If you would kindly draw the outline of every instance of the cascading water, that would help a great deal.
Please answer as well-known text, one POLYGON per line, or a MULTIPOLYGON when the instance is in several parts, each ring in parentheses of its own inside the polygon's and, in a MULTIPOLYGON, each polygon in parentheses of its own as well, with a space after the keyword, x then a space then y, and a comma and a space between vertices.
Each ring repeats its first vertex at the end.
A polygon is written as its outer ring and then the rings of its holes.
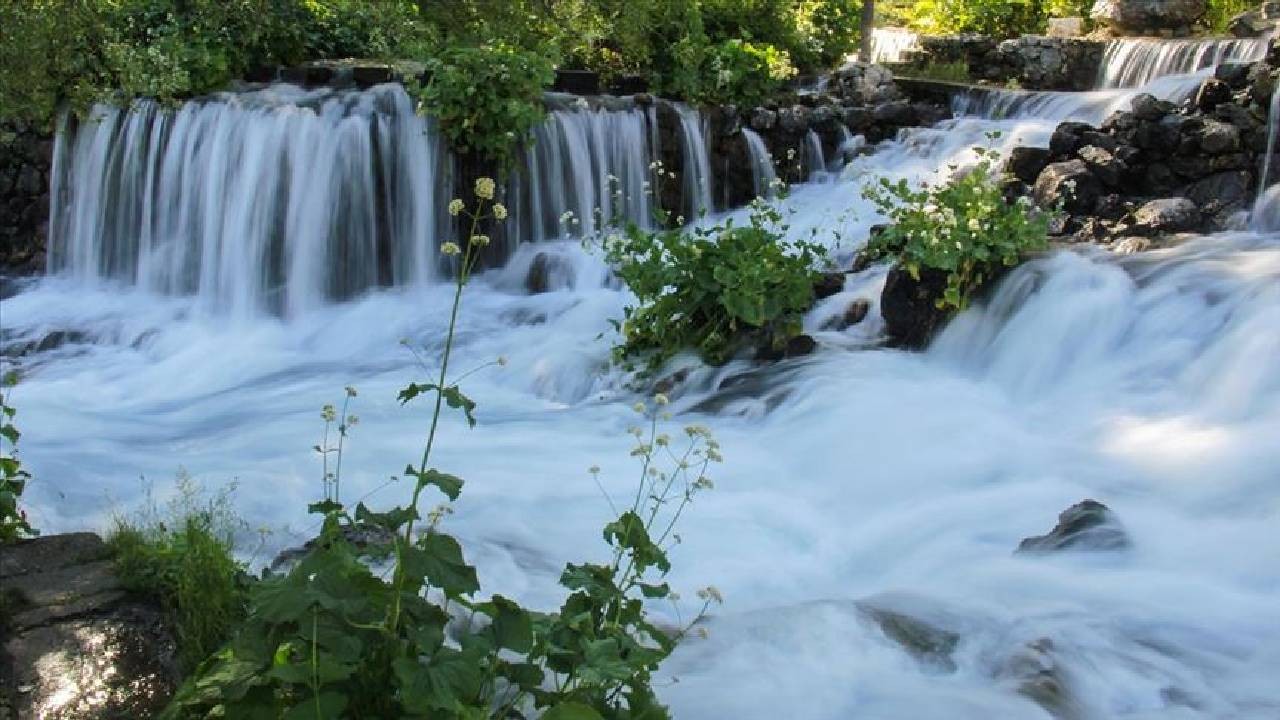
POLYGON ((684 105, 676 105, 682 131, 682 145, 686 206, 684 216, 688 218, 695 218, 714 210, 711 187, 710 157, 705 140, 706 135, 702 119, 697 112, 684 105))
POLYGON ((777 176, 772 155, 764 141, 755 131, 748 128, 743 128, 742 133, 748 152, 748 159, 753 180, 753 189, 756 197, 768 198, 774 196, 777 176))
MULTIPOLYGON (((742 359, 716 369, 681 359, 687 377, 670 392, 677 420, 715 429, 727 461, 712 474, 718 487, 685 512, 668 582, 682 592, 714 582, 727 598, 706 624, 710 638, 686 640, 654 678, 678 719, 1015 718, 1258 720, 1280 716, 1280 574, 1280 498, 1274 480, 1280 458, 1280 241, 1275 234, 1239 233, 1205 237, 1175 249, 1123 257, 1085 248, 1056 251, 1014 270, 991 297, 960 315, 926 354, 878 348, 876 307, 886 268, 856 273, 804 319, 821 348, 810 357, 765 368, 742 359), (1046 531, 1060 510, 1087 496, 1112 505, 1134 543, 1128 551, 1014 556, 1020 538, 1046 531), (824 329, 859 299, 872 303, 869 319, 844 331, 824 329), (891 638, 906 633, 936 641, 920 662, 891 638), (869 606, 894 623, 887 633, 869 619, 869 606)), ((385 478, 420 450, 421 418, 393 401, 397 389, 422 372, 399 341, 436 348, 447 324, 448 284, 422 281, 328 305, 313 297, 284 318, 260 316, 229 324, 222 313, 193 312, 232 270, 218 254, 231 241, 206 228, 227 199, 257 194, 239 225, 280 253, 285 286, 320 287, 334 240, 300 236, 293 244, 325 251, 291 277, 288 213, 268 207, 307 209, 320 235, 366 199, 369 187, 349 186, 337 206, 310 205, 278 188, 307 180, 270 150, 312 123, 361 125, 364 137, 380 138, 382 113, 358 109, 395 91, 381 90, 278 106, 215 98, 167 115, 115 117, 114 141, 91 125, 63 138, 55 228, 63 270, 3 301, 2 346, 28 345, 61 330, 77 340, 22 360, 28 375, 13 398, 22 411, 24 456, 37 477, 26 494, 34 524, 49 532, 98 525, 143 500, 145 475, 163 500, 179 466, 212 486, 238 478, 237 507, 253 527, 271 526, 273 547, 299 544, 314 532, 304 506, 321 492, 313 455, 316 410, 350 384, 361 389, 344 461, 343 494, 380 507, 404 501, 412 488, 385 478), (189 244, 195 272, 186 286, 146 285, 139 268, 175 267, 164 243, 189 244), (217 139, 226 150, 216 174, 197 174, 190 164, 217 139), (166 223, 186 233, 166 237, 142 221, 184 210, 191 219, 166 223), (216 238, 212 279, 203 287, 204 237, 216 238), (84 281, 133 273, 137 290, 84 281), (255 154, 232 152, 241 139, 254 139, 255 154), (141 179, 119 170, 137 162, 141 179)), ((461 538, 486 590, 555 608, 560 567, 608 555, 587 542, 612 515, 609 499, 635 492, 626 429, 636 421, 624 377, 608 367, 612 327, 631 297, 608 280, 601 261, 531 208, 570 208, 645 163, 640 151, 621 160, 611 135, 652 137, 648 111, 563 108, 554 112, 528 164, 541 169, 512 193, 522 198, 514 228, 544 242, 516 248, 513 266, 537 250, 555 261, 553 292, 526 294, 511 267, 484 272, 465 291, 456 366, 484 367, 463 382, 479 405, 477 429, 452 416, 442 426, 435 462, 469 481, 447 528, 461 538), (599 489, 583 468, 599 464, 599 489)), ((794 187, 781 208, 793 238, 816 236, 846 260, 880 219, 859 191, 881 177, 936 181, 973 160, 972 145, 1046 142, 1056 119, 965 117, 853 154, 837 180, 794 187)), ((746 135, 759 188, 770 186, 774 168, 758 135, 746 135)), ((421 255, 376 255, 429 278, 434 248, 429 238, 421 255)), ((342 159, 373 158, 384 146, 351 138, 342 159)), ((656 610, 664 623, 697 611, 691 600, 656 610)), ((334 173, 365 171, 333 162, 334 173)))
POLYGON ((1141 86, 1166 75, 1184 75, 1211 68, 1227 62, 1256 62, 1266 55, 1269 40, 1265 38, 1237 39, 1179 40, 1142 39, 1127 38, 1114 40, 1108 43, 1100 69, 1098 88, 1120 88, 1141 86))
POLYGON ((824 153, 821 139, 815 131, 811 130, 806 135, 804 144, 805 150, 805 163, 809 170, 809 181, 820 181, 828 177, 827 164, 824 153))
POLYGON ((870 62, 877 63, 896 63, 903 62, 905 54, 919 48, 919 35, 905 28, 885 27, 878 27, 873 29, 872 33, 870 62))

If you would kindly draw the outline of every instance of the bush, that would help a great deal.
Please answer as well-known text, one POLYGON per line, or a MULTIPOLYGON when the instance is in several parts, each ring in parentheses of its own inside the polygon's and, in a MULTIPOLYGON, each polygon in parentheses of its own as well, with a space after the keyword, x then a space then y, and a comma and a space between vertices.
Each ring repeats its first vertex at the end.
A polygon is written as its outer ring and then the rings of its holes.
POLYGON ((1244 12, 1258 8, 1257 0, 1209 0, 1208 7, 1203 23, 1212 33, 1224 34, 1228 32, 1231 19, 1244 12))
MULTIPOLYGON (((681 445, 659 431, 658 414, 667 399, 657 395, 652 405, 637 404, 648 426, 631 429, 641 473, 634 497, 603 531, 609 562, 568 564, 559 578, 568 595, 556 613, 534 613, 499 595, 480 600, 476 570, 466 563, 460 543, 442 530, 448 504, 422 514, 423 492, 439 492, 452 502, 460 496, 463 480, 430 466, 435 439, 446 405, 473 426, 475 405, 450 376, 450 360, 463 292, 487 238, 474 234, 480 223, 507 212, 493 201, 494 181, 481 177, 474 190, 480 204, 470 216, 471 234, 464 246, 448 241, 440 250, 456 267, 454 300, 438 370, 430 382, 409 384, 398 396, 403 404, 425 396, 432 406, 422 457, 403 472, 415 482, 410 504, 377 513, 359 502, 351 511, 338 500, 342 450, 352 418, 326 405, 324 440, 314 448, 324 459, 324 499, 309 508, 324 517, 320 538, 288 574, 268 576, 252 589, 249 618, 231 643, 205 662, 179 692, 165 717, 292 718, 523 718, 541 714, 546 720, 667 718, 651 687, 652 674, 691 625, 669 635, 652 624, 644 612, 647 599, 675 599, 662 577, 671 568, 666 552, 675 542, 675 523, 697 493, 711 486, 705 471, 721 457, 707 430, 690 426, 681 445), (376 539, 358 548, 347 539, 356 535, 376 539)), ((697 621, 720 593, 707 587, 697 621)), ((459 199, 448 208, 456 216, 466 212, 459 199)))
POLYGON ((177 635, 179 661, 185 671, 189 671, 228 641, 246 615, 249 581, 242 564, 235 559, 233 537, 237 524, 231 511, 228 491, 204 501, 197 486, 184 474, 179 474, 179 496, 165 517, 152 508, 141 520, 118 518, 107 542, 113 553, 116 572, 127 589, 158 599, 171 619, 177 635))
MULTIPOLYGON (((30 524, 24 510, 19 506, 19 502, 31 477, 29 472, 24 469, 17 455, 17 444, 21 434, 14 423, 16 412, 4 390, 0 386, 0 546, 16 542, 21 539, 39 534, 30 524), (7 443, 8 451, 3 449, 7 443)), ((16 381, 12 375, 5 379, 3 385, 11 386, 16 381)))
POLYGON ((1031 210, 1025 198, 1011 204, 1004 197, 992 168, 995 152, 984 148, 975 148, 978 163, 943 186, 912 189, 904 179, 895 184, 885 179, 864 189, 864 196, 873 201, 893 224, 871 240, 867 248, 870 258, 893 258, 918 282, 922 268, 947 273, 947 284, 943 297, 936 302, 940 309, 964 309, 974 291, 997 274, 1001 267, 1016 265, 1026 253, 1046 248, 1049 215, 1031 210))
POLYGON ((505 46, 487 46, 475 48, 454 47, 428 62, 429 82, 419 93, 426 111, 438 119, 441 130, 456 150, 475 153, 483 158, 501 163, 508 161, 519 143, 543 117, 542 93, 552 82, 554 75, 551 63, 542 55, 505 46))
POLYGON ((610 235, 605 241, 606 258, 636 296, 638 304, 625 309, 624 320, 616 324, 624 339, 614 350, 615 359, 630 368, 636 359, 644 358, 648 370, 654 370, 680 350, 694 349, 710 364, 723 364, 750 341, 762 341, 779 349, 801 332, 801 314, 813 304, 813 286, 826 251, 815 243, 785 240, 777 226, 779 215, 758 201, 749 226, 734 227, 731 221, 712 227, 650 232, 631 226, 624 233, 610 235))
POLYGON ((720 104, 734 104, 740 107, 748 108, 761 104, 778 91, 786 80, 795 75, 795 71, 786 52, 768 44, 762 46, 731 39, 712 49, 708 55, 706 68, 707 86, 699 98, 704 101, 720 104))
POLYGON ((1042 0, 918 0, 909 12, 911 26, 919 32, 934 35, 942 35, 973 32, 1000 38, 1015 37, 1024 34, 1042 32, 1045 22, 1045 13, 1042 0))

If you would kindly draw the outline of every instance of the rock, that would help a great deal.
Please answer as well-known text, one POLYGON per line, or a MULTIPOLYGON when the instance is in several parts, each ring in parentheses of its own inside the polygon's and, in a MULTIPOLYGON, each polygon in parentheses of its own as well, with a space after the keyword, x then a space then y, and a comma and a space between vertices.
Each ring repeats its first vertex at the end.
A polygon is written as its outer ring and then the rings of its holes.
POLYGON ((1117 239, 1112 245, 1111 250, 1115 253, 1125 255, 1146 251, 1152 248, 1153 244, 1150 238, 1134 236, 1128 236, 1117 239))
POLYGON ((831 131, 836 131, 838 124, 836 118, 836 111, 832 106, 826 105, 822 105, 814 108, 810 116, 810 126, 820 130, 831 131))
POLYGON ((840 95, 849 100, 867 104, 879 103, 900 98, 901 94, 894 82, 892 72, 880 65, 855 62, 847 63, 833 74, 834 85, 840 95))
POLYGON ((832 319, 824 325, 823 330, 842 331, 863 321, 869 312, 870 302, 863 297, 850 302, 843 314, 832 319))
POLYGON ((1121 218, 1128 212, 1128 208, 1123 198, 1118 194, 1111 194, 1100 196, 1096 202, 1093 210, 1094 214, 1103 219, 1110 220, 1117 220, 1121 218))
POLYGON ((1166 198, 1151 201, 1139 208, 1134 214, 1134 229, 1145 234, 1153 234, 1193 230, 1200 224, 1201 214, 1195 203, 1186 198, 1166 198))
POLYGON ((845 283, 845 273, 833 272, 831 273, 823 273, 814 284, 814 294, 816 299, 821 300, 832 296, 842 291, 845 283))
POLYGON ((1236 15, 1229 21, 1228 30, 1234 36, 1240 38, 1251 38, 1260 37, 1275 30, 1276 24, 1275 19, 1267 19, 1261 10, 1251 10, 1236 15))
POLYGON ((782 131, 793 135, 804 134, 809 128, 810 109, 801 105, 794 105, 788 108, 781 109, 778 113, 779 126, 782 131))
POLYGON ((1219 155, 1235 152, 1240 149, 1241 144, 1240 131, 1235 126, 1207 118, 1204 122, 1203 126, 1195 135, 1201 150, 1210 155, 1219 155))
POLYGON ((1114 550, 1127 548, 1130 544, 1128 535, 1115 519, 1107 505, 1088 499, 1070 507, 1059 515, 1057 524, 1047 535, 1025 538, 1019 545, 1017 553, 1040 553, 1067 550, 1114 550))
POLYGON ((919 115, 915 106, 906 101, 894 101, 876 105, 872 110, 873 120, 879 123, 896 127, 907 127, 919 124, 919 115))
POLYGON ((1251 65, 1247 63, 1230 62, 1216 65, 1213 76, 1233 90, 1240 90, 1247 87, 1251 65))
POLYGON ((997 672, 997 678, 1014 681, 1018 693, 1037 703, 1047 711, 1051 717, 1064 720, 1081 717, 1081 707, 1071 694, 1067 676, 1056 660, 1054 642, 1049 638, 1041 638, 1024 646, 1021 650, 1006 658, 997 672))
POLYGON ((1203 112, 1212 112, 1218 105, 1232 101, 1232 90, 1226 83, 1211 77, 1203 82, 1196 95, 1193 102, 1198 109, 1203 112))
POLYGON ((1051 136, 1049 148, 1054 157, 1069 157, 1081 146, 1083 133, 1093 130, 1094 128, 1088 124, 1077 122, 1065 122, 1058 125, 1051 136))
POLYGON ((946 273, 926 268, 920 271, 920 280, 915 279, 899 265, 895 265, 888 273, 882 293, 880 306, 886 334, 895 346, 910 349, 923 349, 951 316, 951 311, 938 308, 936 303, 943 295, 947 282, 946 273))
POLYGON ((805 356, 813 353, 817 347, 817 341, 812 337, 805 334, 800 334, 788 340, 784 347, 778 348, 766 343, 757 348, 755 359, 761 362, 775 362, 785 359, 805 356))
POLYGON ((355 65, 352 69, 352 79, 357 86, 366 88, 375 85, 391 82, 393 78, 393 71, 391 66, 383 64, 367 64, 363 63, 355 65))
POLYGON ((778 117, 776 112, 763 107, 757 107, 752 112, 750 120, 750 125, 752 129, 761 132, 766 132, 772 129, 776 125, 778 117))
POLYGON ((948 625, 956 625, 953 619, 922 601, 912 597, 895 594, 888 594, 857 601, 856 606, 860 614, 876 625, 884 635, 921 663, 944 672, 954 672, 957 668, 953 655, 961 639, 960 633, 948 625))
POLYGON ((568 70, 562 69, 556 71, 552 91, 580 95, 598 95, 600 91, 600 79, 598 73, 588 70, 568 70))
POLYGON ((1067 18, 1052 18, 1048 20, 1047 33, 1048 37, 1055 38, 1073 38, 1085 35, 1085 26, 1084 19, 1080 17, 1069 17, 1067 18))
POLYGON ((1138 120, 1149 120, 1154 121, 1159 120, 1176 109, 1174 105, 1167 101, 1159 100, 1152 95, 1143 92, 1132 99, 1131 108, 1134 115, 1138 120))
POLYGON ((1108 151, 1093 145, 1081 148, 1077 153, 1078 157, 1083 160, 1090 170, 1105 184, 1111 187, 1118 186, 1128 169, 1125 164, 1118 160, 1108 151))
POLYGON ((1050 156, 1050 151, 1045 148, 1019 146, 1012 149, 1007 166, 1008 171, 1025 183, 1034 183, 1048 163, 1050 156))
POLYGON ((531 263, 524 284, 526 290, 531 294, 538 294, 571 287, 573 276, 573 265, 560 255, 546 252, 537 252, 531 263))
POLYGON ((1209 176, 1188 186, 1185 192, 1186 197, 1196 205, 1204 215, 1217 215, 1234 212, 1245 208, 1251 201, 1252 174, 1244 169, 1224 172, 1209 176))
POLYGON ((1089 14, 1094 21, 1121 34, 1141 34, 1155 31, 1181 29, 1193 25, 1203 17, 1207 9, 1206 0, 1096 0, 1089 14))
POLYGON ((153 717, 164 707, 179 682, 174 634, 160 607, 127 594, 115 576, 107 548, 98 536, 88 533, 47 536, 0 548, 0 585, 5 591, 5 605, 17 610, 8 616, 0 663, 0 710, 7 704, 17 718, 44 718, 50 720, 87 720, 153 717))
POLYGON ((1039 206, 1046 209, 1060 206, 1067 211, 1073 213, 1081 213, 1088 212, 1101 194, 1101 185, 1097 177, 1090 172, 1088 166, 1080 159, 1051 164, 1044 169, 1036 180, 1033 190, 1033 198, 1039 206))

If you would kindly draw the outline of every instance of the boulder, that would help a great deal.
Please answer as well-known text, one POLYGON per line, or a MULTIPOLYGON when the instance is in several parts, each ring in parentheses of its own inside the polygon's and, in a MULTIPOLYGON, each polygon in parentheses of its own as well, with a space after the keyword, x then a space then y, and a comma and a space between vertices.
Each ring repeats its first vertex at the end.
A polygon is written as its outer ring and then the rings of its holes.
POLYGON ((1082 135, 1095 129, 1091 126, 1085 123, 1070 121, 1058 125, 1051 136, 1049 148, 1054 157, 1067 157, 1074 153, 1082 144, 1082 135))
POLYGON ((1134 97, 1131 102, 1131 108, 1133 113, 1138 120, 1159 120, 1176 109, 1174 105, 1168 101, 1160 100, 1149 94, 1143 93, 1134 97))
POLYGON ((764 107, 757 107, 752 111, 749 123, 751 128, 759 132, 766 132, 772 129, 777 123, 777 113, 764 107))
POLYGON ((1024 146, 1013 147, 1006 169, 1020 180, 1027 183, 1034 183, 1048 163, 1050 156, 1050 150, 1043 148, 1024 146))
POLYGON ((1123 162, 1119 161, 1114 155, 1102 148, 1090 145, 1082 148, 1077 152, 1077 156, 1086 164, 1090 171, 1100 179, 1106 186, 1114 187, 1119 185, 1128 169, 1123 162))
POLYGON ((1044 169, 1036 180, 1033 190, 1033 198, 1039 206, 1046 209, 1060 206, 1069 213, 1086 213, 1092 209, 1097 199, 1101 194, 1101 184, 1096 176, 1092 174, 1084 161, 1078 159, 1051 164, 1044 169))
POLYGON ((1140 34, 1151 31, 1185 29, 1203 17, 1207 9, 1207 0, 1096 0, 1089 14, 1094 21, 1120 34, 1140 34))
POLYGON ((1041 553, 1068 550, 1114 550, 1127 548, 1131 543, 1129 537, 1106 505, 1091 499, 1086 499, 1062 512, 1055 527, 1045 535, 1026 538, 1019 545, 1017 553, 1041 553))
POLYGON ((899 265, 895 265, 888 273, 882 293, 880 306, 886 333, 892 345, 909 349, 923 349, 951 316, 951 311, 938 308, 937 301, 943 296, 947 283, 946 272, 922 268, 918 281, 899 265))
POLYGON ((1237 152, 1241 146, 1241 137, 1239 129, 1230 124, 1207 118, 1200 129, 1194 134, 1201 150, 1210 155, 1220 155, 1237 152))
POLYGON ((1215 78, 1209 78, 1203 82, 1194 99, 1195 106, 1202 112, 1212 112, 1218 105, 1232 101, 1232 90, 1228 84, 1215 78))
POLYGON ((1194 230, 1200 223, 1201 213, 1196 204, 1187 198, 1178 197, 1153 200, 1140 207, 1134 214, 1134 229, 1142 234, 1154 234, 1194 230))
POLYGON ((844 313, 833 318, 824 324, 823 329, 827 330, 842 331, 863 321, 869 312, 871 303, 865 298, 858 298, 849 303, 844 313))
POLYGON ((1214 70, 1214 78, 1226 84, 1231 90, 1241 90, 1247 86, 1251 64, 1239 62, 1228 62, 1216 66, 1214 70))
POLYGON ((810 109, 799 104, 779 110, 778 115, 780 130, 794 135, 806 133, 809 128, 810 109))
POLYGON ((153 717, 165 706, 179 682, 174 633, 162 610, 152 602, 129 596, 114 573, 107 548, 99 537, 88 532, 37 538, 0 548, 0 587, 3 591, 5 635, 0 652, 0 712, 6 708, 18 718, 41 718, 49 720, 88 720, 153 717))
POLYGON ((959 629, 964 623, 950 611, 925 598, 899 593, 887 593, 856 601, 855 605, 860 615, 876 626, 884 636, 918 661, 935 670, 954 672, 957 668, 953 655, 961 640, 959 629))
POLYGON ((539 294, 555 290, 564 289, 572 286, 573 274, 572 264, 564 257, 553 253, 539 252, 534 256, 525 279, 525 289, 531 294, 539 294))

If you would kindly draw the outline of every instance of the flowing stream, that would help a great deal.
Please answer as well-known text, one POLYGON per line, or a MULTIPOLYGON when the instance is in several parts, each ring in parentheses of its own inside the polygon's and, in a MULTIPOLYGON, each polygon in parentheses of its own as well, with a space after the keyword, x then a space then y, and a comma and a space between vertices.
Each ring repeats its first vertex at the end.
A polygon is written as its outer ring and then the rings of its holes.
MULTIPOLYGON (((1064 689, 1054 711, 1065 718, 1277 718, 1280 701, 1280 236, 1262 231, 1208 236, 1174 249, 1121 257, 1093 248, 1048 253, 1013 272, 989 301, 960 315, 924 354, 881 349, 877 304, 885 267, 856 274, 805 318, 820 347, 813 356, 763 368, 741 360, 717 369, 680 357, 689 377, 672 394, 673 425, 704 423, 720 437, 726 462, 682 521, 670 582, 689 600, 655 610, 668 622, 695 611, 694 589, 712 583, 727 598, 707 625, 711 637, 685 642, 657 678, 677 718, 1044 718, 1052 715, 1017 688, 1047 673, 1064 689), (1118 553, 1014 556, 1020 538, 1048 531, 1060 510, 1088 496, 1112 506, 1135 544, 1118 553), (951 671, 912 658, 856 609, 865 598, 956 632, 951 671), (858 297, 872 302, 869 319, 844 331, 821 329, 858 297)), ((341 497, 384 506, 408 498, 409 483, 387 479, 420 451, 426 410, 395 402, 397 388, 426 374, 400 341, 439 352, 451 293, 434 251, 447 226, 446 152, 395 87, 337 93, 278 87, 186 105, 174 112, 142 105, 62 135, 50 274, 3 301, 3 341, 10 349, 58 335, 62 343, 21 359, 26 378, 13 394, 34 481, 27 496, 34 524, 48 532, 107 526, 113 513, 132 511, 148 494, 170 498, 180 468, 212 489, 233 483, 250 553, 259 527, 272 531, 256 562, 315 530, 304 506, 320 494, 320 407, 357 386, 341 497)), ((595 223, 597 206, 647 219, 646 171, 654 156, 649 110, 564 106, 541 127, 514 195, 506 264, 482 274, 465 293, 455 367, 483 367, 463 387, 479 403, 477 428, 449 416, 435 464, 468 480, 447 528, 459 536, 486 589, 552 608, 563 563, 605 557, 599 533, 614 499, 634 491, 637 469, 627 456, 636 397, 609 363, 610 323, 631 299, 560 213, 595 223), (540 251, 556 260, 552 291, 530 296, 523 284, 540 251), (586 469, 601 467, 599 489, 586 469)), ((880 177, 941 181, 996 129, 998 148, 1045 143, 1057 120, 1103 114, 1130 90, 1056 97, 1054 108, 975 113, 853 154, 830 181, 796 186, 782 204, 791 233, 825 241, 847 259, 879 219, 859 191, 880 177)), ((752 143, 752 171, 762 192, 774 176, 762 143, 752 143)), ((1195 84, 1184 76, 1146 87, 1167 97, 1195 84)), ((706 152, 698 121, 686 116, 687 149, 706 152)))

